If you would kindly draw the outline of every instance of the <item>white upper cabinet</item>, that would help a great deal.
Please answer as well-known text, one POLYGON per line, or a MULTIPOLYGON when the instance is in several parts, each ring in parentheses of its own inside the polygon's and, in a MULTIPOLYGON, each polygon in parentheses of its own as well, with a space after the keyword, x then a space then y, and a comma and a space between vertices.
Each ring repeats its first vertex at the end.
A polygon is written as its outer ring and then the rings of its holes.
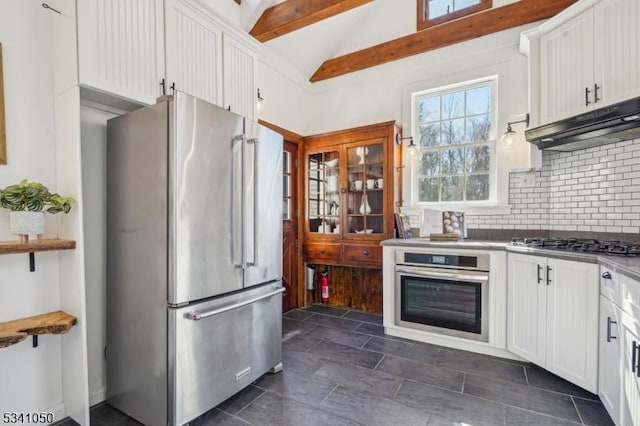
POLYGON ((593 60, 594 56, 593 45, 593 10, 590 9, 541 37, 541 70, 540 74, 541 100, 541 123, 547 123, 583 112, 593 104, 592 86, 594 79, 593 60))
POLYGON ((255 117, 255 108, 257 96, 257 89, 255 83, 255 72, 257 60, 257 54, 251 49, 236 39, 225 33, 223 37, 224 79, 224 107, 229 109, 234 112, 253 120, 255 117))
POLYGON ((256 98, 255 75, 257 59, 257 43, 222 21, 202 2, 195 0, 82 0, 77 3, 78 64, 79 74, 77 80, 84 87, 143 104, 153 104, 160 95, 171 94, 174 88, 220 106, 229 107, 232 111, 252 119, 255 117, 255 102, 256 98))
POLYGON ((539 86, 539 90, 533 90, 531 103, 536 125, 542 125, 599 108, 640 95, 640 28, 637 24, 640 20, 640 2, 636 0, 582 0, 540 26, 538 31, 525 33, 527 38, 539 38, 539 49, 536 41, 531 44, 530 73, 532 79, 539 79, 531 83, 532 90, 539 86), (535 116, 539 104, 539 121, 535 116))
POLYGON ((607 105, 635 97, 640 96, 640 25, 640 0, 606 0, 595 6, 595 47, 595 81, 600 87, 598 95, 600 99, 598 105, 607 105))
POLYGON ((78 53, 79 81, 81 85, 147 104, 152 104, 161 93, 160 81, 164 75, 164 45, 163 0, 82 0, 77 3, 78 53))
POLYGON ((171 94, 171 87, 197 97, 214 104, 222 106, 222 31, 219 26, 204 13, 186 2, 179 0, 166 0, 166 70, 167 94, 171 94))

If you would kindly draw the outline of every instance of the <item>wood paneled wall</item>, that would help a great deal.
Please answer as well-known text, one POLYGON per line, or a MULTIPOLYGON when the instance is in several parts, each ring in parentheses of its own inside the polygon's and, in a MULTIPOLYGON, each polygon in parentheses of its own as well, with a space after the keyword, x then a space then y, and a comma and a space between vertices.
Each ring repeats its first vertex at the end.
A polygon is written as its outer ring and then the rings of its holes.
POLYGON ((321 272, 327 271, 329 276, 330 295, 328 304, 331 306, 351 308, 367 312, 382 313, 383 300, 382 293, 382 269, 376 269, 321 265, 316 265, 315 282, 315 290, 308 290, 308 301, 311 303, 321 303, 321 295, 320 282, 321 272))

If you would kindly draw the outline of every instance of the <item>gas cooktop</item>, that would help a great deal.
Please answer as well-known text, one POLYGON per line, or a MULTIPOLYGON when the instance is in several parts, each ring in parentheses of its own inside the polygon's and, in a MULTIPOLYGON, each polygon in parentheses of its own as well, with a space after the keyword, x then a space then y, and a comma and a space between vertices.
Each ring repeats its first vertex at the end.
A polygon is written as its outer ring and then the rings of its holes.
POLYGON ((532 238, 512 238, 512 245, 536 248, 560 250, 598 254, 632 256, 640 256, 640 243, 625 241, 609 241, 590 239, 564 238, 551 238, 536 237, 532 238))

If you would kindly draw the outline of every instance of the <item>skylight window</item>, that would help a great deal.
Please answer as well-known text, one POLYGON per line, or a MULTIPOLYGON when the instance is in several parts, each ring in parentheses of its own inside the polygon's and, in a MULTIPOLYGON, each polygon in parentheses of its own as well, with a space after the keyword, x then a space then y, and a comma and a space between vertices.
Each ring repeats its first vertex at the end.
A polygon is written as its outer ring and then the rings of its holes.
POLYGON ((420 30, 468 15, 492 7, 492 0, 417 0, 418 12, 417 14, 418 18, 417 26, 419 31, 420 30))

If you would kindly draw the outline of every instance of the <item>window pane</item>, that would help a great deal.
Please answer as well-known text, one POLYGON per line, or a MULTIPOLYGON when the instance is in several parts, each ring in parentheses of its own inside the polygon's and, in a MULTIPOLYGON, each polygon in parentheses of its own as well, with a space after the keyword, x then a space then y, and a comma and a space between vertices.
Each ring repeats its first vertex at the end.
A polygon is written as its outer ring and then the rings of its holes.
POLYGON ((285 174, 290 173, 290 153, 287 151, 283 151, 283 173, 285 174))
POLYGON ((459 10, 470 6, 476 5, 480 3, 480 0, 454 0, 455 10, 459 10))
POLYGON ((441 201, 463 201, 464 180, 463 176, 442 176, 441 197, 441 201))
POLYGON ((430 202, 439 201, 439 178, 419 178, 419 202, 430 202))
POLYGON ((465 94, 463 90, 459 92, 450 93, 442 96, 442 120, 456 118, 464 116, 465 108, 465 94))
POLYGON ((466 129, 467 133, 466 142, 471 143, 488 142, 490 135, 491 123, 489 114, 486 114, 473 117, 467 118, 467 124, 466 129))
POLYGON ((481 175, 471 175, 467 176, 466 189, 466 200, 485 200, 489 199, 489 188, 490 176, 487 174, 483 174, 481 175))
POLYGON ((488 113, 491 109, 491 86, 483 86, 465 91, 467 95, 466 104, 466 115, 475 115, 488 113))
POLYGON ((433 176, 438 175, 440 170, 439 165, 439 159, 440 155, 439 151, 431 151, 422 153, 420 162, 419 167, 419 174, 422 176, 433 176))
POLYGON ((432 122, 440 120, 440 96, 431 97, 423 98, 419 100, 419 119, 420 123, 432 122))
POLYGON ((464 142, 464 131, 465 119, 457 119, 455 120, 443 121, 441 131, 442 129, 442 139, 441 144, 443 145, 460 144, 464 142))
POLYGON ((446 14, 453 11, 453 0, 426 0, 429 6, 428 10, 428 14, 429 20, 446 14))
POLYGON ((285 175, 284 177, 283 175, 283 197, 289 197, 290 195, 290 177, 289 175, 285 175))
POLYGON ((490 150, 488 146, 479 146, 481 147, 466 148, 466 173, 489 172, 490 170, 490 150))
POLYGON ((419 146, 426 147, 434 147, 440 144, 440 123, 436 123, 430 125, 420 126, 419 146))
POLYGON ((290 204, 289 199, 284 199, 283 202, 283 220, 289 220, 290 218, 290 211, 289 206, 290 204))
POLYGON ((455 174, 460 174, 464 173, 464 169, 463 148, 453 149, 442 150, 441 163, 441 173, 446 175, 455 174))
MULTIPOLYGON (((491 78, 483 83, 474 82, 453 92, 450 88, 439 91, 430 91, 414 97, 413 114, 418 120, 414 127, 420 152, 416 167, 415 195, 419 202, 475 201, 489 199, 490 185, 496 162, 492 160, 493 143, 492 138, 495 127, 492 100, 492 95, 495 85, 491 78)), ((481 1, 453 1, 449 4, 456 8, 461 5, 466 7, 482 3, 481 1)), ((428 3, 435 7, 435 0, 428 3)))

